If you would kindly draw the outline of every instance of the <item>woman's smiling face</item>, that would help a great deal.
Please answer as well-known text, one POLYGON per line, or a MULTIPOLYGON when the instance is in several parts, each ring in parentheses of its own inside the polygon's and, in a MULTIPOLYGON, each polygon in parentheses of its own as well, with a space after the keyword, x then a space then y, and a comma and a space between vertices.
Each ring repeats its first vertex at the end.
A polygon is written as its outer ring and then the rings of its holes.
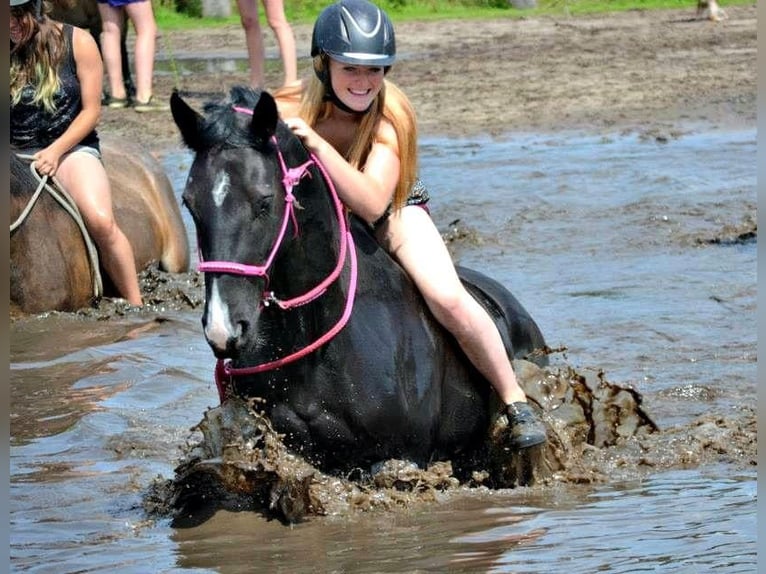
POLYGON ((12 10, 10 17, 10 40, 15 43, 19 42, 23 35, 23 31, 21 25, 21 21, 18 17, 14 15, 12 10))
POLYGON ((367 110, 380 91, 383 84, 384 74, 384 68, 379 66, 366 66, 355 64, 347 64, 329 58, 329 70, 333 90, 340 101, 354 111, 363 112, 367 110))

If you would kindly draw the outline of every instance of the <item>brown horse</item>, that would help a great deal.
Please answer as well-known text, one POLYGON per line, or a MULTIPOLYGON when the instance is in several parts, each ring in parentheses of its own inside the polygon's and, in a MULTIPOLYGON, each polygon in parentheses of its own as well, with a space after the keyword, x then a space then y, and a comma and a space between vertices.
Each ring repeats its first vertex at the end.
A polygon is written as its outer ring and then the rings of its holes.
MULTIPOLYGON (((10 293, 11 311, 15 313, 37 313, 50 310, 71 311, 90 305, 96 295, 87 238, 83 234, 77 220, 47 191, 42 191, 25 216, 19 219, 40 184, 29 169, 28 162, 20 160, 11 149, 10 166, 10 220, 12 228, 10 239, 10 293)), ((153 264, 168 272, 183 272, 189 269, 189 245, 179 206, 168 178, 159 162, 151 155, 137 146, 102 139, 103 161, 110 180, 115 218, 132 245, 137 269, 142 270, 153 264)), ((116 291, 104 271, 95 276, 103 278, 103 295, 116 296, 116 291)))

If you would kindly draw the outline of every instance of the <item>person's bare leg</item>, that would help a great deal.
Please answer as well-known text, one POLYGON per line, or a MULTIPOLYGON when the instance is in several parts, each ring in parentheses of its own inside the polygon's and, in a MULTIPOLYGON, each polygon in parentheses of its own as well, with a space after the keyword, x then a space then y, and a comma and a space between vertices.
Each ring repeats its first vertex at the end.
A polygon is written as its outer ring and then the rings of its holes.
POLYGON ((297 65, 296 46, 294 34, 291 26, 287 20, 284 13, 284 4, 283 0, 263 0, 267 20, 270 27, 275 35, 279 49, 283 66, 284 76, 283 85, 288 86, 298 81, 297 70, 297 65))
POLYGON ((123 76, 121 46, 121 30, 124 16, 122 10, 99 2, 98 7, 102 23, 102 31, 100 40, 102 56, 109 86, 110 96, 115 99, 126 99, 127 95, 123 76))
POLYGON ((520 449, 540 444, 546 440, 545 430, 528 405, 526 395, 519 384, 497 327, 487 312, 466 290, 460 281, 448 250, 429 215, 418 206, 405 207, 391 215, 378 235, 378 239, 407 272, 414 281, 434 316, 455 338, 468 358, 476 368, 491 384, 505 407, 509 423, 509 446, 520 449))
POLYGON ((244 30, 249 61, 250 71, 250 85, 255 88, 262 88, 264 84, 264 49, 262 32, 259 21, 258 8, 257 0, 237 0, 241 23, 244 30))
POLYGON ((495 389, 500 399, 506 404, 527 400, 517 380, 497 327, 487 313, 465 289, 460 281, 445 244, 426 211, 416 207, 405 207, 399 212, 391 215, 386 224, 389 233, 383 241, 386 248, 402 265, 414 281, 436 319, 454 336, 470 360, 495 389))
POLYGON ((116 223, 112 208, 111 190, 107 175, 102 163, 93 155, 83 152, 75 152, 64 157, 56 173, 56 177, 72 197, 79 209, 88 230, 99 250, 100 262, 122 296, 132 305, 141 306, 142 302, 132 246, 116 223))
POLYGON ((153 75, 156 47, 157 28, 152 6, 151 0, 145 0, 140 2, 130 3, 125 6, 126 13, 132 22, 136 33, 134 52, 134 57, 136 96, 136 100, 142 103, 147 102, 153 93, 153 75))

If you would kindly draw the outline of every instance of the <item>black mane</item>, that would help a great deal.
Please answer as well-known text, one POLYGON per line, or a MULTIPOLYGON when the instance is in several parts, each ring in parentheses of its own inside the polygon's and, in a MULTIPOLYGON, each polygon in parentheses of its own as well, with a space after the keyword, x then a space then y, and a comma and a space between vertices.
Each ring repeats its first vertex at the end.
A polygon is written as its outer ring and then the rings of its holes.
POLYGON ((255 146, 263 151, 269 142, 262 140, 254 140, 252 132, 249 127, 251 116, 235 111, 233 107, 240 107, 252 111, 265 92, 261 90, 243 86, 235 86, 230 89, 228 96, 215 102, 209 102, 204 105, 204 122, 201 127, 200 136, 208 147, 238 148, 255 146))

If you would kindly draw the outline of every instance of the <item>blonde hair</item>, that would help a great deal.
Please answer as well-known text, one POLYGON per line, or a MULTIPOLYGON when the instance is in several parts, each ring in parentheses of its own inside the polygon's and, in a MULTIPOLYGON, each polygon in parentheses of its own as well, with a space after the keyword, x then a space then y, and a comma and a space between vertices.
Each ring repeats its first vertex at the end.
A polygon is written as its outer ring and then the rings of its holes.
MULTIPOLYGON (((360 170, 364 166, 375 139, 380 120, 384 118, 392 124, 396 133, 399 147, 400 167, 399 179, 392 203, 393 209, 399 209, 404 206, 417 177, 417 125, 415 112, 408 98, 394 83, 384 79, 384 84, 369 110, 363 117, 346 157, 350 164, 360 170)), ((325 99, 325 86, 317 76, 313 75, 303 93, 299 110, 299 116, 312 127, 330 116, 333 104, 325 99)), ((324 58, 316 57, 314 65, 326 68, 327 64, 324 58)))
MULTIPOLYGON (((48 112, 55 112, 54 97, 60 86, 59 68, 67 52, 66 43, 62 29, 45 15, 38 21, 33 11, 25 10, 18 14, 22 37, 12 48, 10 54, 10 95, 12 104, 19 104, 24 86, 31 85, 36 89, 31 103, 41 105, 48 112)), ((29 6, 34 6, 35 2, 30 2, 29 6)))

